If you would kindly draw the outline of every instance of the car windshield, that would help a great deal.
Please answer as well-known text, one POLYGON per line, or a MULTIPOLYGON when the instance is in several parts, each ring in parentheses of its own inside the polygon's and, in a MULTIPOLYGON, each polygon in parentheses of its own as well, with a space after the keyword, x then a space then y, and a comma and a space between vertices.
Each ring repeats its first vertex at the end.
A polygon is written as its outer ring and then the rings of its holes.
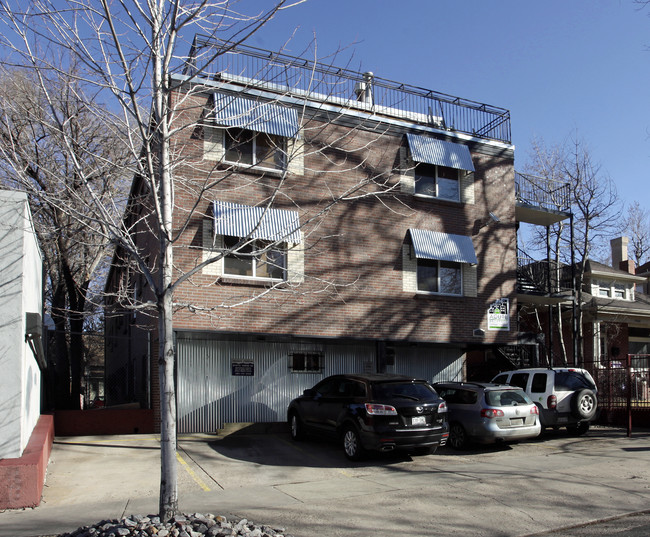
POLYGON ((417 401, 425 399, 432 399, 437 395, 434 389, 426 383, 398 382, 393 382, 389 383, 381 383, 373 385, 373 394, 376 400, 387 399, 402 398, 417 401))
POLYGON ((489 406, 514 406, 528 404, 532 404, 532 400, 521 390, 490 390, 486 392, 486 401, 489 406))

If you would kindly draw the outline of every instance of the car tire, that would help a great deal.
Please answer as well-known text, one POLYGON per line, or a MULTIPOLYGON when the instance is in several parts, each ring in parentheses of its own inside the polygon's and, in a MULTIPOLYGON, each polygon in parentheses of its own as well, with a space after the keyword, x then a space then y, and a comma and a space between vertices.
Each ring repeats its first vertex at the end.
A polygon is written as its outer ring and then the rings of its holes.
POLYGON ((305 437, 304 427, 302 421, 296 412, 292 412, 289 419, 290 432, 292 440, 297 441, 302 441, 305 437))
POLYGON ((580 436, 584 434, 588 431, 590 426, 589 422, 581 422, 575 425, 566 426, 569 434, 576 436, 580 436))
POLYGON ((347 458, 352 461, 358 461, 364 458, 365 454, 365 451, 361 443, 360 437, 355 427, 349 425, 344 428, 342 436, 342 442, 344 451, 347 458))
POLYGON ((468 439, 466 431, 460 423, 455 422, 450 425, 448 443, 453 449, 460 450, 464 449, 468 443, 468 439))
POLYGON ((574 394, 574 395, 571 401, 571 411, 573 416, 578 419, 585 420, 590 420, 595 416, 597 407, 597 399, 595 393, 589 389, 584 389, 574 394))

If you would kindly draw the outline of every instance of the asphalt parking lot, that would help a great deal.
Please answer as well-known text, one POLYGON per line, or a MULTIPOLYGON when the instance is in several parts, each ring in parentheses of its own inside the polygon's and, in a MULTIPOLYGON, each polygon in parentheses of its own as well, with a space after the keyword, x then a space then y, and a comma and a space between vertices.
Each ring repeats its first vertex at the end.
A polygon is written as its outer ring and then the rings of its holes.
MULTIPOLYGON (((433 455, 417 457, 396 453, 379 454, 359 463, 348 462, 338 445, 313 441, 294 443, 285 431, 271 434, 189 435, 179 438, 179 505, 184 512, 208 512, 281 527, 296 537, 427 535, 527 536, 538 535, 597 535, 595 521, 622 529, 627 522, 637 527, 650 519, 645 511, 650 509, 650 433, 641 432, 628 439, 622 429, 594 428, 584 437, 571 437, 559 430, 534 441, 511 445, 476 447, 460 453, 445 447, 433 455)), ((0 512, 0 536, 25 537, 52 535, 101 520, 137 513, 156 513, 159 482, 159 455, 156 436, 129 436, 56 438, 42 503, 37 509, 0 512)))

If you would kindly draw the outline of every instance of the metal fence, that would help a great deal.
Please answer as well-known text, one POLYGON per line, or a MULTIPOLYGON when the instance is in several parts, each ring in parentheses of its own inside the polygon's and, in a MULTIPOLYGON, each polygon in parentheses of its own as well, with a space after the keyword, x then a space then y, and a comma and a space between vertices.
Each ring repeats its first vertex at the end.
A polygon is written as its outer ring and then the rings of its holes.
POLYGON ((289 95, 349 105, 355 101, 368 105, 368 111, 381 114, 383 110, 404 118, 433 125, 440 128, 466 133, 478 137, 511 143, 510 112, 506 109, 380 78, 368 73, 364 73, 248 46, 233 44, 209 37, 198 35, 195 40, 184 70, 186 75, 196 75, 202 78, 234 82, 289 95))
POLYGON ((622 426, 627 426, 629 431, 634 426, 650 427, 650 355, 644 354, 637 354, 624 356, 618 359, 603 360, 585 364, 585 368, 591 372, 598 388, 598 403, 601 410, 601 421, 622 426))

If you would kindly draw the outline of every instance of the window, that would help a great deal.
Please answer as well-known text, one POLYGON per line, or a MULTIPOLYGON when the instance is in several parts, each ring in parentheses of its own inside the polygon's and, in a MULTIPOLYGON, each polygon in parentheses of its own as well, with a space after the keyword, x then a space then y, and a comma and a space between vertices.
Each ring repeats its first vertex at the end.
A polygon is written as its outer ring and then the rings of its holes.
POLYGON ((531 388, 531 392, 536 393, 542 393, 546 392, 547 378, 547 373, 535 373, 532 381, 531 388))
POLYGON ((456 201, 460 201, 459 175, 458 170, 450 167, 420 163, 415 167, 415 193, 424 196, 456 201))
MULTIPOLYGON (((287 253, 285 245, 276 245, 267 241, 257 240, 236 249, 237 251, 224 256, 224 275, 277 280, 286 280, 287 253)), ((241 239, 237 237, 224 236, 224 246, 226 250, 234 250, 241 239)))
POLYGON ((512 375, 509 385, 520 387, 525 390, 527 385, 529 375, 526 373, 516 373, 512 375))
POLYGON ((634 285, 616 282, 606 281, 596 281, 595 283, 597 295, 601 297, 613 298, 627 300, 634 300, 634 285))
POLYGON ((428 259, 417 259, 417 289, 424 292, 441 294, 462 295, 462 275, 461 264, 456 262, 432 260, 428 259))
MULTIPOLYGON (((321 370, 322 353, 314 352, 310 352, 306 353, 302 352, 296 352, 289 355, 289 365, 292 372, 320 372, 321 370)), ((328 389, 334 387, 327 385, 328 389)))
POLYGON ((270 169, 280 170, 285 167, 286 157, 286 141, 283 137, 262 132, 256 132, 244 129, 232 128, 225 130, 225 160, 231 162, 247 165, 257 166, 270 169))

